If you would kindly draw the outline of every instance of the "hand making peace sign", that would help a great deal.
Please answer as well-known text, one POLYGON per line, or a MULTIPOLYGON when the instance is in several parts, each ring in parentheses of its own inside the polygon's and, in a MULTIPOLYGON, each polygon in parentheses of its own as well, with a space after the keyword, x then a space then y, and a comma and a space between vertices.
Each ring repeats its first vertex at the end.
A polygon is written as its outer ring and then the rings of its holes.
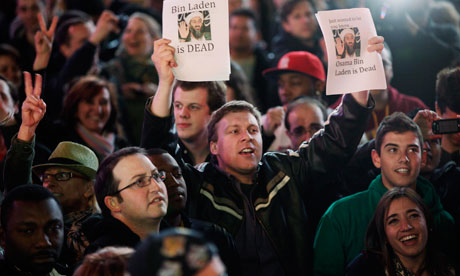
POLYGON ((36 58, 34 62, 34 70, 39 70, 43 69, 47 67, 52 48, 52 44, 56 27, 58 21, 58 17, 54 16, 51 24, 49 29, 46 28, 46 24, 44 18, 39 12, 37 15, 40 27, 40 30, 36 32, 34 39, 35 43, 36 58))
POLYGON ((35 75, 35 86, 32 85, 32 78, 30 72, 24 72, 26 98, 22 106, 22 126, 32 128, 36 128, 38 124, 44 116, 46 112, 46 105, 44 101, 40 98, 42 90, 42 77, 39 73, 35 75))

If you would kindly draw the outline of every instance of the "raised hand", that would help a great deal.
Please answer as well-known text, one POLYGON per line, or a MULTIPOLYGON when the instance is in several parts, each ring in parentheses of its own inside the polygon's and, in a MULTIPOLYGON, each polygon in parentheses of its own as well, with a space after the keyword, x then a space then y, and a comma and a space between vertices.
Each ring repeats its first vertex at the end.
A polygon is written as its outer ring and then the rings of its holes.
POLYGON ((168 44, 172 41, 164 38, 154 42, 154 50, 152 56, 152 61, 153 61, 159 76, 159 81, 164 82, 171 85, 174 80, 174 76, 172 71, 172 67, 177 67, 177 64, 174 58, 175 48, 168 44))
POLYGON ((335 40, 335 46, 337 51, 337 55, 341 57, 344 52, 344 44, 341 38, 340 37, 336 37, 335 40))
POLYGON ((96 25, 96 29, 92 35, 91 36, 89 40, 92 44, 97 45, 102 41, 112 32, 119 33, 120 29, 118 25, 119 20, 117 16, 109 10, 104 10, 106 11, 103 11, 98 20, 96 25))
POLYGON ((284 119, 285 113, 285 111, 283 107, 279 106, 268 109, 265 120, 263 124, 264 129, 264 133, 269 136, 273 135, 275 130, 281 125, 284 119))
POLYGON ((57 16, 53 17, 53 19, 49 29, 46 28, 46 24, 44 18, 39 12, 37 15, 40 27, 40 30, 35 33, 34 42, 35 46, 36 56, 33 67, 34 70, 39 70, 43 69, 47 67, 52 48, 52 44, 56 27, 58 20, 57 16))
POLYGON ((185 21, 181 21, 179 24, 179 31, 180 39, 182 40, 186 40, 189 34, 189 27, 185 21))
POLYGON ((46 112, 46 105, 42 99, 40 98, 42 90, 42 78, 40 74, 35 74, 35 85, 32 85, 32 78, 30 72, 24 72, 26 98, 22 106, 22 121, 18 135, 18 138, 24 141, 30 141, 34 134, 37 126, 44 116, 46 112))

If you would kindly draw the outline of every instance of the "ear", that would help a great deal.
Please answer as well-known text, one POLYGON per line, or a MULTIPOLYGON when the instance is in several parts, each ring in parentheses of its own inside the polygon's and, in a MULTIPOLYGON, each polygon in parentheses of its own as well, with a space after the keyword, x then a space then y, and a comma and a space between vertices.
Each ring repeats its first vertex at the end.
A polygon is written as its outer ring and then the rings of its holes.
POLYGON ((378 153, 374 148, 371 153, 372 160, 375 167, 377 168, 381 168, 380 157, 378 153))
POLYGON ((426 166, 427 162, 427 151, 426 151, 422 149, 421 164, 421 168, 424 168, 426 166))
POLYGON ((325 82, 320 80, 316 80, 314 86, 315 84, 315 91, 318 91, 322 93, 324 91, 325 87, 325 82))
POLYGON ((94 195, 94 191, 93 184, 94 186, 94 181, 89 181, 87 182, 86 183, 86 189, 83 195, 84 195, 84 197, 88 199, 92 197, 94 195))
POLYGON ((213 155, 217 155, 219 151, 218 152, 218 147, 217 142, 213 141, 211 141, 210 144, 210 151, 213 155))
POLYGON ((104 203, 108 209, 112 212, 119 212, 121 211, 118 200, 113 196, 106 196, 104 199, 104 203))

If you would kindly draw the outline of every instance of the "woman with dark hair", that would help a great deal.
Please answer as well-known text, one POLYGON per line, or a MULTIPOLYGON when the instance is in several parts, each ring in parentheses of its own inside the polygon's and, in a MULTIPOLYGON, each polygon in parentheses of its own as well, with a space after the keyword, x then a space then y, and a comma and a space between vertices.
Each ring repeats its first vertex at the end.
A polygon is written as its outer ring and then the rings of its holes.
POLYGON ((365 241, 366 245, 366 250, 354 259, 347 268, 346 276, 366 275, 409 276, 414 275, 433 276, 456 275, 436 247, 435 238, 433 231, 433 219, 426 205, 417 193, 408 187, 397 187, 386 192, 382 197, 367 230, 365 241))
POLYGON ((45 127, 39 130, 38 139, 46 139, 42 142, 50 148, 55 148, 60 141, 71 141, 85 145, 92 149, 101 161, 107 155, 118 149, 128 145, 125 141, 117 136, 117 105, 110 86, 108 82, 95 76, 87 76, 79 79, 71 88, 65 97, 59 122, 53 123, 54 131, 55 135, 50 136, 49 133, 42 133, 49 127, 45 127))

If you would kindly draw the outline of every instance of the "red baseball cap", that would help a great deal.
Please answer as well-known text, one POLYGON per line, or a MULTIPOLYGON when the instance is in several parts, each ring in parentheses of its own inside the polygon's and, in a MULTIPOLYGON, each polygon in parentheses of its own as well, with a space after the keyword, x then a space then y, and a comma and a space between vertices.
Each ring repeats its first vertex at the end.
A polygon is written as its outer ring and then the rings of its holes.
POLYGON ((315 55, 306 51, 293 51, 284 55, 279 61, 277 67, 267 69, 263 71, 263 75, 268 78, 276 77, 283 73, 287 73, 291 72, 304 74, 315 78, 324 82, 326 78, 323 65, 319 58, 315 55))

